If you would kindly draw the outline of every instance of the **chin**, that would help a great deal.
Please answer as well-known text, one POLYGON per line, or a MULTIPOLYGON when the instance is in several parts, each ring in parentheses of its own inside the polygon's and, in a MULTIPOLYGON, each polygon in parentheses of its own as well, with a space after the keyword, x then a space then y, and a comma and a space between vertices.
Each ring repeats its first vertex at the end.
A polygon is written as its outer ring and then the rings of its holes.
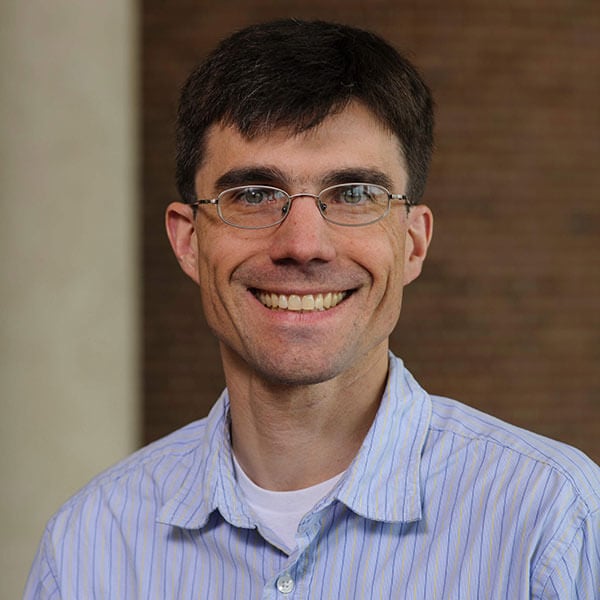
POLYGON ((269 372, 263 374, 264 379, 272 385, 288 387, 296 387, 316 385, 325 382, 334 378, 336 374, 324 373, 312 373, 304 372, 300 373, 284 372, 269 372))
POLYGON ((312 360, 305 356, 300 358, 288 355, 284 360, 270 357, 253 357, 251 368, 256 372, 267 382, 275 385, 290 386, 301 386, 318 384, 332 379, 341 373, 343 369, 332 356, 329 361, 313 357, 312 360))

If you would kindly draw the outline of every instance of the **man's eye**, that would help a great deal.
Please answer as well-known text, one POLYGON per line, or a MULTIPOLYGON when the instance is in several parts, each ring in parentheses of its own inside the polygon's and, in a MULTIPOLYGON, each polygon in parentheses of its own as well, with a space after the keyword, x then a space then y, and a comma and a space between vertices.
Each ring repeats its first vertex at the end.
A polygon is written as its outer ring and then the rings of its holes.
POLYGON ((246 188, 244 189, 238 190, 234 198, 235 202, 251 205, 256 205, 264 203, 274 199, 274 193, 270 190, 255 188, 246 188))
POLYGON ((353 186, 351 187, 343 188, 339 190, 339 201, 345 204, 355 205, 368 203, 372 201, 372 196, 369 191, 368 186, 353 186))

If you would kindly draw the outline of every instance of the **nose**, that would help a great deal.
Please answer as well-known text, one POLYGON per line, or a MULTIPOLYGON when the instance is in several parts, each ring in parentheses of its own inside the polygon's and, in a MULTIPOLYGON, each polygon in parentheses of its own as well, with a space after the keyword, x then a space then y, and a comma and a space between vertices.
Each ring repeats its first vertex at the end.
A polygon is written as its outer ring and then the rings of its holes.
POLYGON ((326 262, 332 260, 336 253, 333 241, 333 226, 323 218, 317 206, 317 195, 302 193, 292 195, 288 214, 284 221, 274 229, 271 248, 271 257, 273 261, 278 262, 288 260, 301 264, 316 261, 326 262))

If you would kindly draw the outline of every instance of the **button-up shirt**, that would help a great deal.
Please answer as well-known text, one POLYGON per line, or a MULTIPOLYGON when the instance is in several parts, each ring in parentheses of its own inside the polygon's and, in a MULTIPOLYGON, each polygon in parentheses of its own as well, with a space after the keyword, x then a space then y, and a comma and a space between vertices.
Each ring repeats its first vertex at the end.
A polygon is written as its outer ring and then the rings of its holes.
POLYGON ((316 599, 459 599, 600 598, 600 469, 579 451, 505 423, 452 400, 427 395, 396 357, 391 356, 388 382, 378 413, 355 459, 331 493, 306 514, 298 528, 296 549, 283 548, 268 527, 258 526, 235 480, 229 431, 229 400, 226 390, 207 417, 153 443, 92 481, 60 509, 47 525, 28 583, 24 598, 101 599, 316 599))

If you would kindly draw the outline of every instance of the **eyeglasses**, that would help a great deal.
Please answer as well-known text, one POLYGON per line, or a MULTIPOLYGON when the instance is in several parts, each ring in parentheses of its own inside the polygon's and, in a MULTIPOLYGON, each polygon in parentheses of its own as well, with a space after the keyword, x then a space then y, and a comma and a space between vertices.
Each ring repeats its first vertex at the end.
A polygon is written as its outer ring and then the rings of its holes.
POLYGON ((385 188, 379 185, 363 183, 347 183, 327 187, 318 194, 300 193, 291 195, 276 187, 262 185, 234 187, 223 191, 214 199, 200 199, 190 204, 194 207, 205 204, 216 205, 219 217, 226 223, 235 227, 246 229, 260 229, 274 226, 284 221, 290 212, 292 200, 304 196, 313 198, 320 213, 325 220, 336 225, 354 227, 372 224, 383 218, 389 213, 392 200, 402 201, 408 209, 415 204, 406 195, 392 194, 385 188))

